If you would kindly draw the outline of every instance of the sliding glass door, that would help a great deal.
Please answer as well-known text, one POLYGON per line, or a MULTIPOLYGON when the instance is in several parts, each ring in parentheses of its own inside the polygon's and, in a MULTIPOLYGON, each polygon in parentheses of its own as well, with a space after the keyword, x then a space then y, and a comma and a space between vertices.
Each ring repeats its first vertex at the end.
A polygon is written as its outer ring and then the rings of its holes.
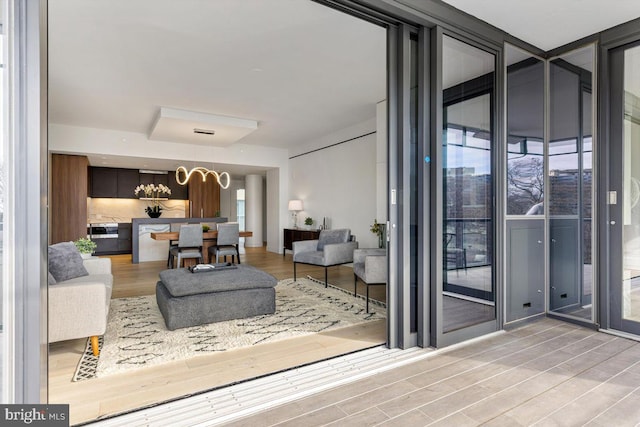
MULTIPOLYGON (((442 209, 441 237, 442 241, 442 262, 440 266, 442 282, 437 300, 442 314, 439 327, 439 346, 454 342, 460 338, 445 338, 448 334, 496 320, 495 264, 494 161, 495 156, 494 119, 495 89, 495 55, 449 36, 444 35, 442 39, 442 130, 441 165, 442 181, 438 206, 442 209)), ((474 332, 454 335, 467 337, 474 332)))
POLYGON ((640 335, 640 45, 636 44, 618 49, 612 52, 610 58, 611 90, 610 179, 610 190, 608 195, 609 211, 608 227, 610 234, 610 248, 609 255, 610 271, 609 282, 610 300, 609 311, 610 315, 609 326, 613 329, 640 335))

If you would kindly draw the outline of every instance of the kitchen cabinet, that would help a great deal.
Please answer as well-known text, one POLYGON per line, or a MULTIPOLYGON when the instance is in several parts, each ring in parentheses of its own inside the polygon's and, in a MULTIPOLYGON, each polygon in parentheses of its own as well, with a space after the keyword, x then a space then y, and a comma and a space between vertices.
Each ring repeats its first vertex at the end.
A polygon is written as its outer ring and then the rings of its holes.
POLYGON ((139 173, 139 180, 140 184, 146 185, 151 184, 159 185, 161 184, 167 186, 173 190, 169 185, 168 180, 168 174, 152 173, 139 173))
POLYGON ((154 183, 156 185, 163 184, 171 189, 171 195, 167 198, 177 200, 186 200, 189 198, 188 193, 188 185, 183 186, 177 183, 174 172, 169 170, 167 174, 158 174, 140 173, 140 183, 145 185, 154 183))
POLYGON ((50 234, 51 244, 67 241, 72 241, 87 236, 87 205, 88 185, 87 181, 88 165, 88 158, 83 156, 51 154, 51 181, 50 204, 51 229, 50 234))
POLYGON ((283 238, 284 242, 283 253, 283 258, 287 250, 292 250, 292 246, 293 242, 307 240, 315 240, 319 239, 320 230, 288 229, 284 229, 284 233, 283 238))
POLYGON ((90 197, 101 198, 115 198, 118 194, 118 170, 114 168, 94 167, 90 167, 89 182, 90 180, 90 197))
POLYGON ((180 185, 177 181, 175 172, 169 171, 168 182, 169 180, 169 188, 173 191, 169 199, 186 200, 190 199, 189 198, 188 185, 180 185))
POLYGON ((140 181, 140 175, 138 170, 132 169, 117 169, 117 198, 136 198, 134 192, 135 188, 139 185, 140 181))
POLYGON ((194 176, 189 181, 188 191, 190 204, 189 209, 189 216, 194 218, 209 217, 214 217, 219 216, 220 208, 220 187, 215 179, 209 179, 203 182, 198 176, 194 176))
POLYGON ((178 184, 175 178, 175 173, 169 170, 166 174, 140 173, 138 169, 113 168, 103 167, 89 167, 89 189, 88 196, 98 198, 138 198, 134 193, 135 188, 141 184, 145 185, 152 184, 158 185, 162 184, 170 188, 172 192, 168 199, 185 200, 189 199, 188 186, 183 186, 178 184))

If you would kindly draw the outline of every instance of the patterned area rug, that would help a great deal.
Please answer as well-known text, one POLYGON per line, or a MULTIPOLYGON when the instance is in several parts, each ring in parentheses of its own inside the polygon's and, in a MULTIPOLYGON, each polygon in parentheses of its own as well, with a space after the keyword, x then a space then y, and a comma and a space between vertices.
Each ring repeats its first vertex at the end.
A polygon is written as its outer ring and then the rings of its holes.
POLYGON ((169 331, 156 304, 155 295, 112 300, 106 332, 100 339, 100 357, 93 357, 89 341, 72 381, 77 381, 121 373, 131 370, 195 357, 202 355, 286 339, 353 325, 385 318, 386 310, 383 303, 370 299, 370 313, 366 313, 364 297, 353 298, 353 293, 334 286, 324 287, 324 283, 310 278, 288 279, 280 281, 276 287, 276 314, 240 319, 169 331))

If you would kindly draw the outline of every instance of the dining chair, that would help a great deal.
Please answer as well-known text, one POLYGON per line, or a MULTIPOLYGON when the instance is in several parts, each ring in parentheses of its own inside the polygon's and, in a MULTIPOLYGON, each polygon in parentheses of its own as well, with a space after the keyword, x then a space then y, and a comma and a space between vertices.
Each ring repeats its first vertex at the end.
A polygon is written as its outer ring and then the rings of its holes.
POLYGON ((232 255, 232 262, 235 263, 235 255, 238 259, 238 264, 241 264, 239 249, 239 223, 222 223, 217 226, 218 235, 217 236, 216 243, 208 248, 209 258, 211 259, 215 254, 216 263, 219 263, 219 256, 224 256, 224 260, 226 263, 226 255, 232 255))
MULTIPOLYGON (((172 268, 172 264, 173 258, 171 251, 173 249, 178 247, 178 241, 176 240, 170 240, 169 242, 168 259, 167 264, 167 268, 172 268)), ((179 232, 180 228, 180 227, 185 224, 176 223, 172 223, 171 225, 170 223, 170 231, 173 232, 179 232)))
POLYGON ((198 258, 201 264, 203 261, 202 249, 203 243, 203 237, 202 226, 199 224, 191 224, 187 225, 182 225, 180 228, 178 243, 177 247, 171 249, 171 254, 173 259, 177 258, 177 263, 175 268, 180 268, 182 259, 193 258, 198 258))

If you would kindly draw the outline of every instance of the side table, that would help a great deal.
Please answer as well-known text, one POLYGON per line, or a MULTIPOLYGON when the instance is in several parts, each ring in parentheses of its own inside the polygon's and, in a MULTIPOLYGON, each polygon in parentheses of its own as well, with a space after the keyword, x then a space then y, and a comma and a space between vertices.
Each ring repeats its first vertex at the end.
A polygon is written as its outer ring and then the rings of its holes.
POLYGON ((285 228, 284 231, 284 236, 283 258, 285 255, 287 250, 292 250, 292 246, 293 242, 297 241, 308 240, 315 240, 319 239, 320 230, 291 229, 285 228))

